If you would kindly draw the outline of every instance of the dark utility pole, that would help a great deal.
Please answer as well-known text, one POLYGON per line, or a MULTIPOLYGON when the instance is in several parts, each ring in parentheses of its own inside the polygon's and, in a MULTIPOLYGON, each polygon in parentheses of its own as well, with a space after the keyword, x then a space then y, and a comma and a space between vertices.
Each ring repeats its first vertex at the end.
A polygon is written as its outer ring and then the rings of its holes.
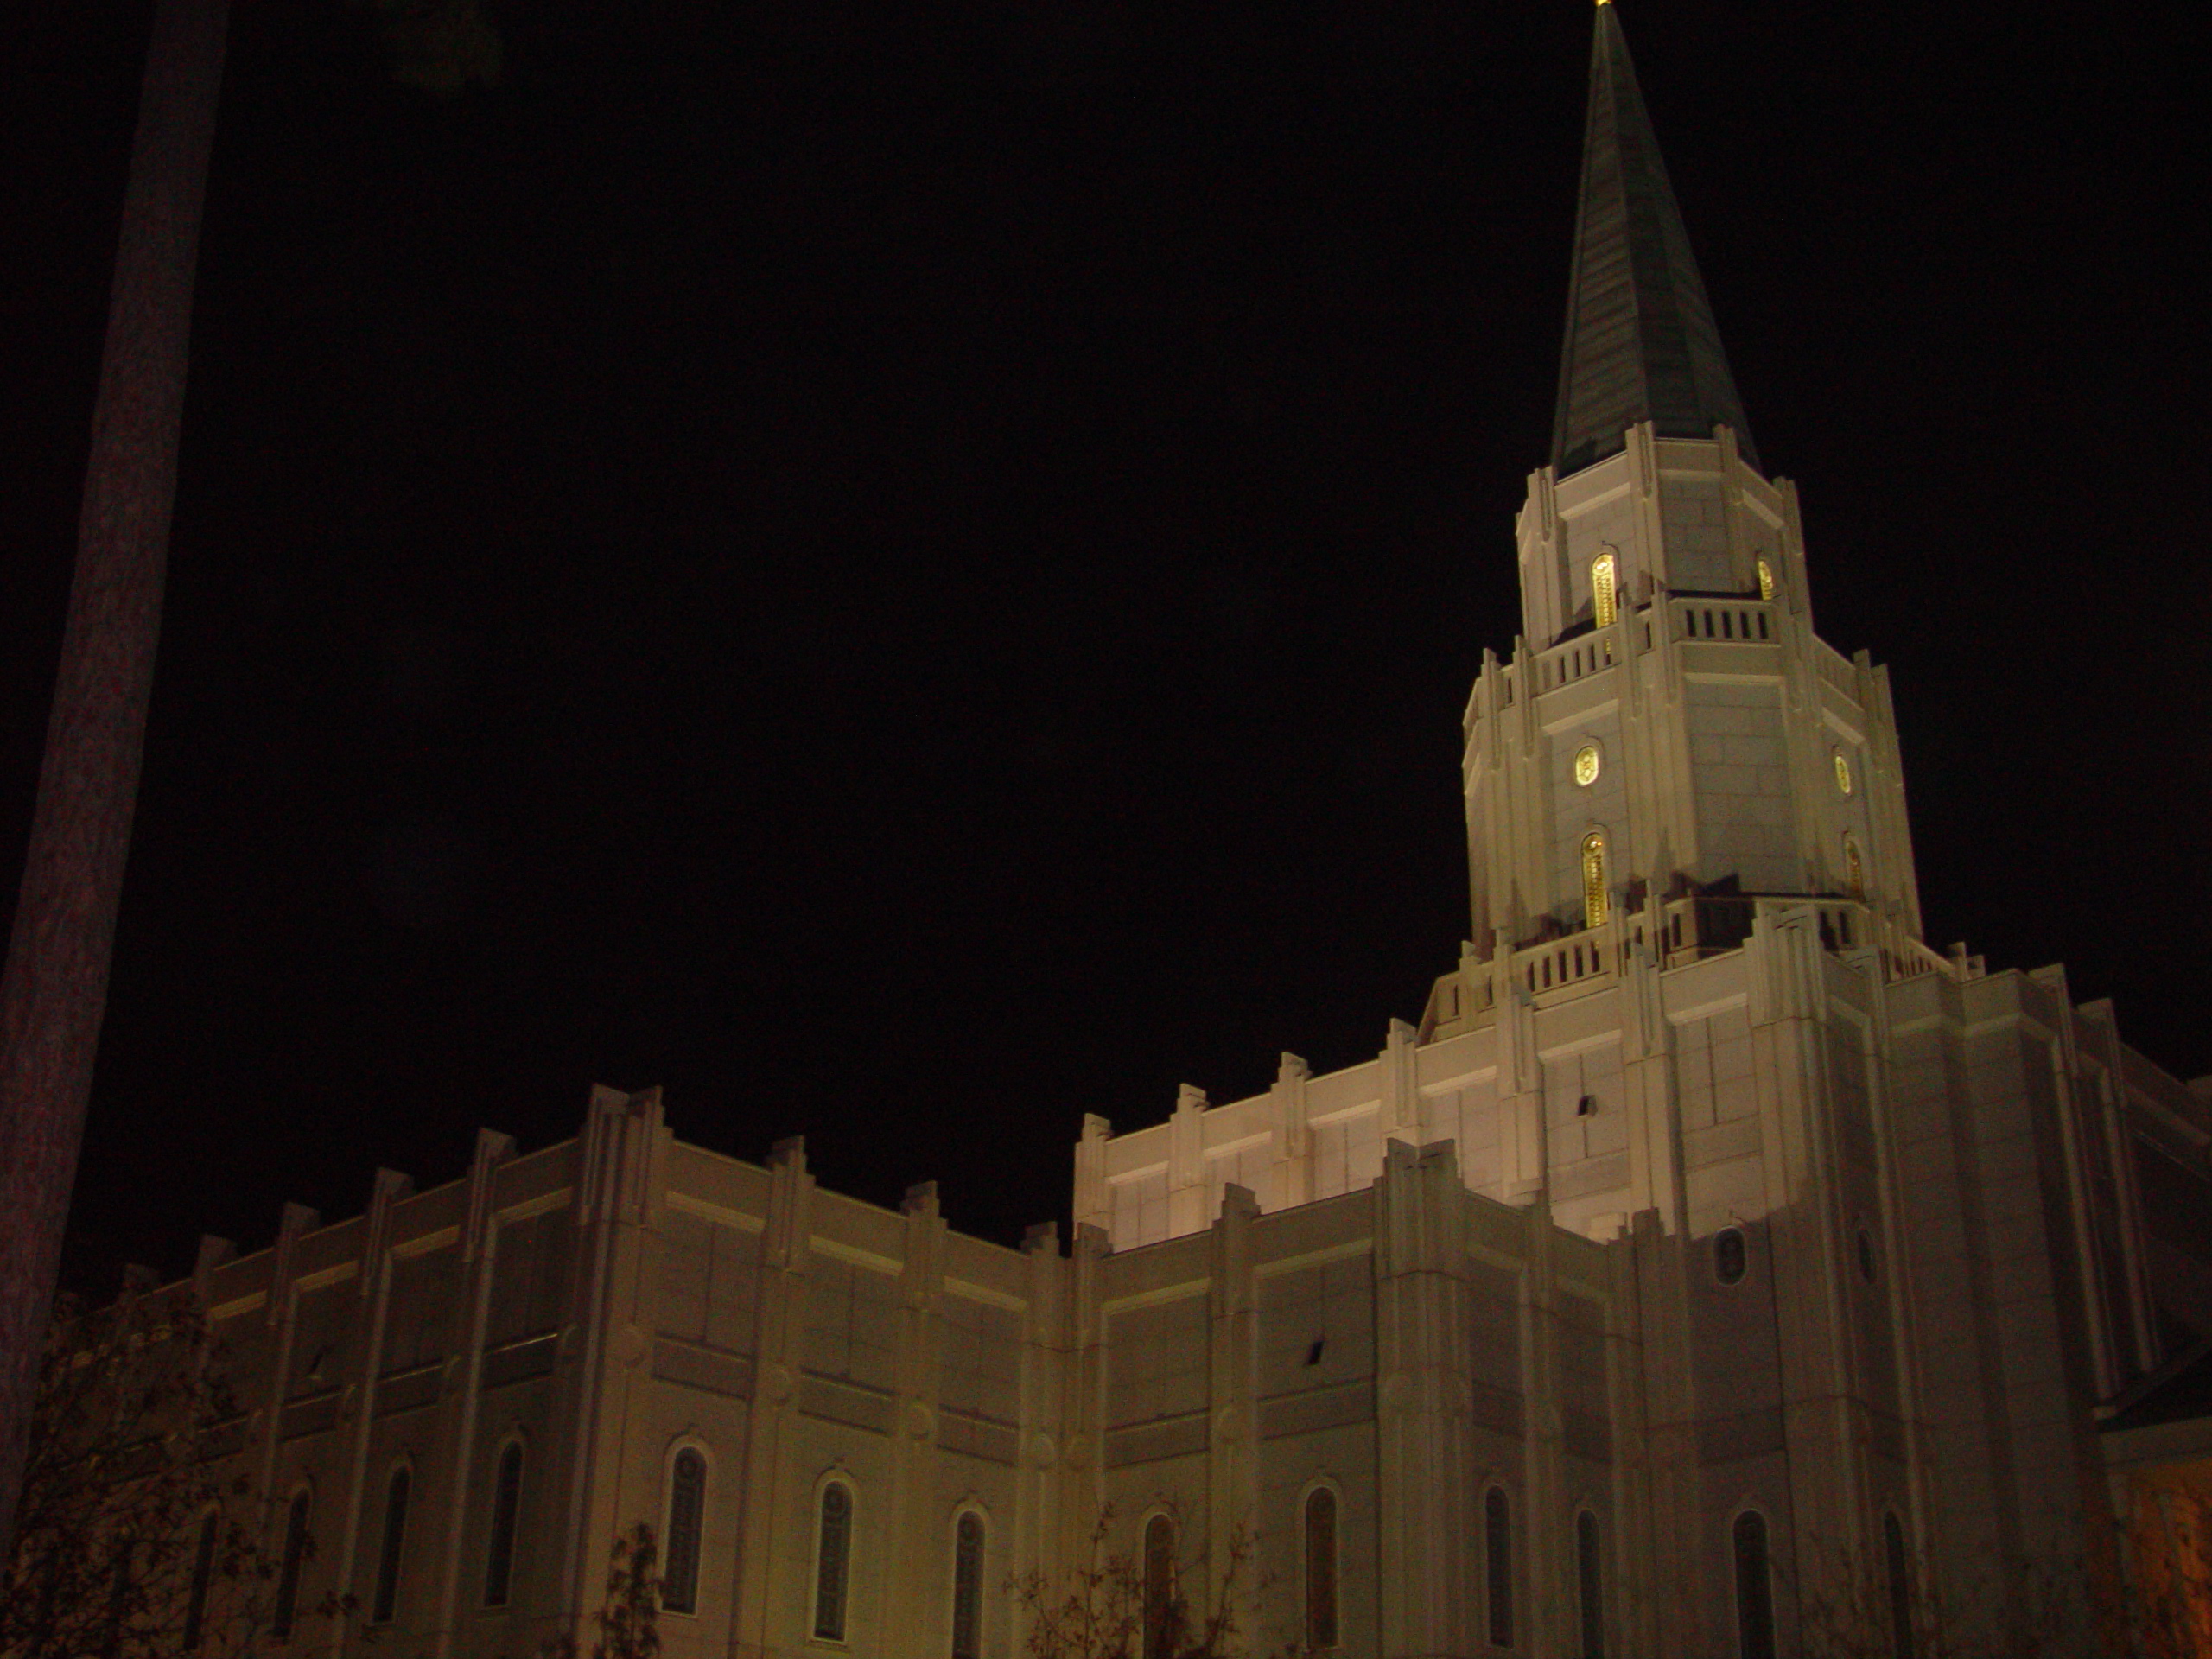
POLYGON ((0 1549, 13 1537, 29 1418, 89 1097, 137 784, 158 630, 175 484, 198 238, 225 52, 228 0, 157 0, 123 218, 93 426, 75 570, 21 893, 0 989, 0 1549))

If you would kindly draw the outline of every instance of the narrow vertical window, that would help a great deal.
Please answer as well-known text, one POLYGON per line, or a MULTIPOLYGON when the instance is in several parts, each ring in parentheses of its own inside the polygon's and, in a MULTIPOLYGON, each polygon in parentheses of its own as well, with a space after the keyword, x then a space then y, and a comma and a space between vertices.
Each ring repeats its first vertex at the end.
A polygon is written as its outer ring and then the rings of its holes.
POLYGON ((1338 1646, 1338 1516, 1336 1494, 1329 1488, 1317 1488, 1308 1496, 1306 1505, 1304 1541, 1306 1645, 1309 1651, 1330 1650, 1338 1646))
POLYGON ((1894 1659, 1916 1659, 1912 1619, 1913 1604, 1909 1558, 1903 1527, 1896 1513, 1885 1514, 1884 1526, 1894 1659))
POLYGON ((1747 1265, 1747 1250, 1745 1238, 1740 1230, 1732 1227, 1723 1230, 1715 1238, 1715 1274, 1720 1284, 1731 1286, 1740 1283, 1745 1275, 1747 1265))
POLYGON ((1843 849, 1846 868, 1846 887, 1847 894, 1853 899, 1864 899, 1865 883, 1862 857, 1854 836, 1847 832, 1843 838, 1843 849))
POLYGON ((386 1624, 395 1618, 412 1476, 404 1466, 392 1473, 388 1484, 378 1565, 370 1617, 372 1624, 386 1624))
POLYGON ((955 1528, 951 1659, 980 1659, 985 1535, 982 1518, 971 1510, 960 1514, 955 1528))
POLYGON ((1607 913, 1605 842, 1601 832, 1592 830, 1584 837, 1580 849, 1586 927, 1595 928, 1604 925, 1607 913))
POLYGON ((1739 1659, 1776 1659, 1775 1624, 1769 1558, 1768 1530, 1764 1516, 1756 1511, 1746 1511, 1738 1516, 1733 1525, 1733 1548, 1739 1659))
POLYGON ((276 1641, 289 1641, 296 1618, 298 1596, 308 1544, 310 1494, 304 1489, 295 1493, 289 1508, 280 1562, 280 1568, 270 1627, 271 1635, 276 1641))
POLYGON ((849 1489, 841 1482, 831 1482, 823 1488, 819 1503, 813 1632, 817 1639, 842 1642, 845 1639, 851 1541, 852 1497, 849 1489))
POLYGON ((1771 566, 1764 557, 1757 559, 1756 567, 1760 596, 1763 601, 1770 601, 1774 599, 1776 591, 1776 578, 1771 566))
POLYGON ((689 1446, 678 1452, 671 1465, 664 1537, 661 1601, 663 1611, 684 1614, 696 1613, 707 1476, 706 1460, 700 1452, 689 1446))
POLYGON ((1615 622, 1617 612, 1617 569, 1615 555, 1609 550, 1598 556, 1591 565, 1591 583, 1594 623, 1599 627, 1609 627, 1615 622))
POLYGON ((496 1465, 491 1511, 484 1605, 490 1607, 505 1607, 510 1600, 518 1528, 524 1449, 518 1442, 511 1442, 502 1450, 496 1465))
POLYGON ((1495 1647, 1511 1647, 1514 1638, 1512 1594, 1511 1526, 1506 1496, 1502 1490, 1492 1486, 1485 1496, 1485 1571, 1488 1640, 1495 1647))
POLYGON ((219 1513, 212 1510, 203 1518, 194 1554, 181 1645, 186 1653, 196 1652, 202 1640, 208 1600, 213 1584, 220 1524, 219 1513))
POLYGON ((1604 1629, 1601 1549, 1597 1520, 1586 1509, 1578 1515, 1576 1525, 1576 1545, 1581 1659, 1604 1659, 1604 1629))
POLYGON ((1142 1659, 1171 1659, 1175 1644, 1174 1535, 1173 1523, 1166 1515, 1156 1515, 1147 1523, 1143 1542, 1143 1614, 1142 1659))

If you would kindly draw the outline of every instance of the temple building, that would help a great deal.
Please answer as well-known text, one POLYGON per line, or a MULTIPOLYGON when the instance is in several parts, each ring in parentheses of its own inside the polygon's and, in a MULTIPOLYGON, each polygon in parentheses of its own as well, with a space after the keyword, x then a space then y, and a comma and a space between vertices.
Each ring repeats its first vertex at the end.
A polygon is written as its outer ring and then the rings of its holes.
POLYGON ((1166 1122, 1122 1131, 1090 1117, 1074 1152, 1074 1238, 1042 1226, 1017 1250, 951 1231, 926 1186, 894 1213, 819 1188, 795 1141, 760 1167, 681 1142, 654 1093, 598 1092, 577 1140, 525 1154, 486 1132, 467 1178, 425 1192, 383 1173, 363 1217, 331 1224, 289 1209, 273 1247, 241 1258, 210 1240, 194 1281, 232 1354, 245 1409, 232 1455, 266 1503, 271 1537, 316 1539, 286 1574, 297 1597, 350 1591, 359 1610, 316 1645, 405 1659, 522 1658, 597 1609, 610 1540, 639 1520, 658 1530, 668 1659, 850 1653, 893 1659, 1015 1659, 1032 1617, 1010 1580, 1058 1586, 1099 1553, 1129 1562, 1146 1605, 1233 1609, 1243 1649, 1370 1659, 1967 1652, 2011 1630, 2048 1653, 2086 1652, 2132 1584, 2203 1588, 2194 1534, 2212 1319, 2212 1086, 2179 1083, 2124 1045, 2107 1004, 2074 1002, 2063 969, 2005 969, 1923 942, 1903 766, 1885 671, 1815 632, 1815 563, 1790 482, 1763 471, 1612 8, 1600 0, 1554 438, 1515 520, 1522 633, 1483 663, 1463 717, 1471 941, 1370 1061, 1320 1076, 1289 1053, 1266 1093, 1219 1103, 1187 1087, 1166 1122))

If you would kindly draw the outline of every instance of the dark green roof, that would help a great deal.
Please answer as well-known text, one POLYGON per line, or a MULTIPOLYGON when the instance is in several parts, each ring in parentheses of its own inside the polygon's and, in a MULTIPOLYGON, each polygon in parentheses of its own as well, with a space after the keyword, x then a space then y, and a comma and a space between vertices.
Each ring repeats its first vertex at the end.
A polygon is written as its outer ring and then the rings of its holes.
POLYGON ((1623 449, 1628 427, 1649 419, 1662 435, 1709 438, 1716 423, 1734 429, 1742 454, 1756 466, 1756 454, 1613 5, 1597 5, 1586 134, 1552 461, 1565 474, 1623 449))

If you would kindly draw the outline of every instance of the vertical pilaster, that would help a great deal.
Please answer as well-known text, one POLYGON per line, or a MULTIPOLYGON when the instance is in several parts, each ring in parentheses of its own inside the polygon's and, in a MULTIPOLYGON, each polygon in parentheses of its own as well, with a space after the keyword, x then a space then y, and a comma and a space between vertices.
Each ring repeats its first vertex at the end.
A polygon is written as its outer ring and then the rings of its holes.
POLYGON ((938 1568, 946 1541, 938 1524, 933 1491, 944 1340, 944 1262, 946 1230, 934 1181, 910 1187, 901 1205, 906 1225, 899 1327, 893 1372, 896 1398, 887 1521, 887 1556, 893 1567, 886 1600, 890 1628, 939 1651, 950 1651, 938 1568))
MULTIPOLYGON (((430 1462, 441 1471, 448 1492, 432 1653, 441 1659, 453 1651, 463 1592, 464 1554, 482 1383, 482 1370, 496 1259, 497 1187, 499 1167, 513 1154, 513 1141, 507 1135, 480 1128, 468 1179, 467 1204, 461 1244, 463 1268, 461 1292, 467 1310, 460 1358, 458 1394, 441 1400, 430 1462)), ((388 1296, 391 1267, 387 1251, 379 1270, 382 1293, 388 1296)))
POLYGON ((1208 1103, 1205 1090, 1187 1083, 1179 1089, 1178 1101, 1170 1122, 1168 1177, 1168 1236, 1180 1236, 1204 1230, 1208 1222, 1202 1136, 1202 1120, 1208 1103))
MULTIPOLYGON (((1059 1252, 1057 1224, 1047 1223, 1030 1227, 1023 1243, 1027 1270, 1022 1336, 1020 1460, 1010 1554, 1013 1581, 1057 1586, 1067 1567, 1058 1529, 1074 1484, 1063 1456, 1070 1434, 1071 1271, 1059 1252)), ((1018 1654, 1030 1652, 1033 1618, 1028 1602, 1014 1597, 1009 1606, 1012 1626, 1007 1650, 1018 1654)))
POLYGON ((796 1421, 798 1377, 803 1351, 810 1260, 810 1215, 814 1181, 807 1172, 803 1138, 778 1142, 769 1160, 771 1182, 760 1253, 760 1277, 754 1337, 755 1380, 747 1424, 732 1649, 734 1659, 761 1659, 772 1650, 775 1592, 783 1460, 796 1421))
POLYGON ((1255 1545, 1259 1523, 1257 1446, 1256 1323, 1252 1230, 1260 1211, 1250 1190, 1233 1183, 1225 1185, 1222 1206, 1211 1233, 1210 1424, 1206 1515, 1209 1538, 1207 1596, 1227 1592, 1234 1627, 1249 1637, 1255 1632, 1257 1599, 1253 1565, 1230 1577, 1230 1566, 1239 1550, 1249 1555, 1255 1545))
POLYGON ((268 1326, 279 1332, 264 1420, 257 1474, 260 1506, 264 1526, 282 1496, 275 1491, 283 1411, 289 1390, 296 1320, 296 1292, 297 1246, 301 1238, 321 1225, 318 1211, 289 1201, 283 1208, 264 1315, 268 1326))
MULTIPOLYGON (((355 1283, 358 1300, 354 1342, 358 1380, 346 1387, 338 1420, 349 1439, 344 1515, 334 1582, 341 1599, 352 1591, 362 1516, 389 1290, 388 1251, 391 1206, 413 1191, 412 1179, 398 1172, 378 1168, 373 1179, 355 1283)), ((352 1616, 342 1606, 330 1624, 329 1644, 333 1653, 342 1652, 352 1616)))
POLYGON ((1375 1189, 1376 1354, 1379 1491, 1377 1589, 1383 1659, 1445 1659, 1473 1652, 1474 1627, 1469 1587, 1473 1556, 1467 1541, 1478 1536, 1469 1421, 1472 1395, 1471 1336, 1466 1326, 1467 1195, 1449 1141, 1421 1149, 1393 1141, 1375 1189))
POLYGON ((1557 1234, 1548 1200, 1541 1198, 1525 1214, 1525 1261, 1519 1287, 1525 1483, 1521 1524, 1528 1578, 1529 1652, 1545 1656, 1561 1650, 1567 1639, 1571 1588, 1561 1535, 1565 1522, 1564 1408, 1560 1376, 1560 1325, 1555 1254, 1557 1234))
POLYGON ((1278 1072, 1270 1090, 1279 1174, 1278 1207, 1293 1208, 1313 1198, 1313 1137, 1307 1119, 1306 1085, 1311 1071, 1305 1059, 1286 1051, 1280 1055, 1278 1072))

